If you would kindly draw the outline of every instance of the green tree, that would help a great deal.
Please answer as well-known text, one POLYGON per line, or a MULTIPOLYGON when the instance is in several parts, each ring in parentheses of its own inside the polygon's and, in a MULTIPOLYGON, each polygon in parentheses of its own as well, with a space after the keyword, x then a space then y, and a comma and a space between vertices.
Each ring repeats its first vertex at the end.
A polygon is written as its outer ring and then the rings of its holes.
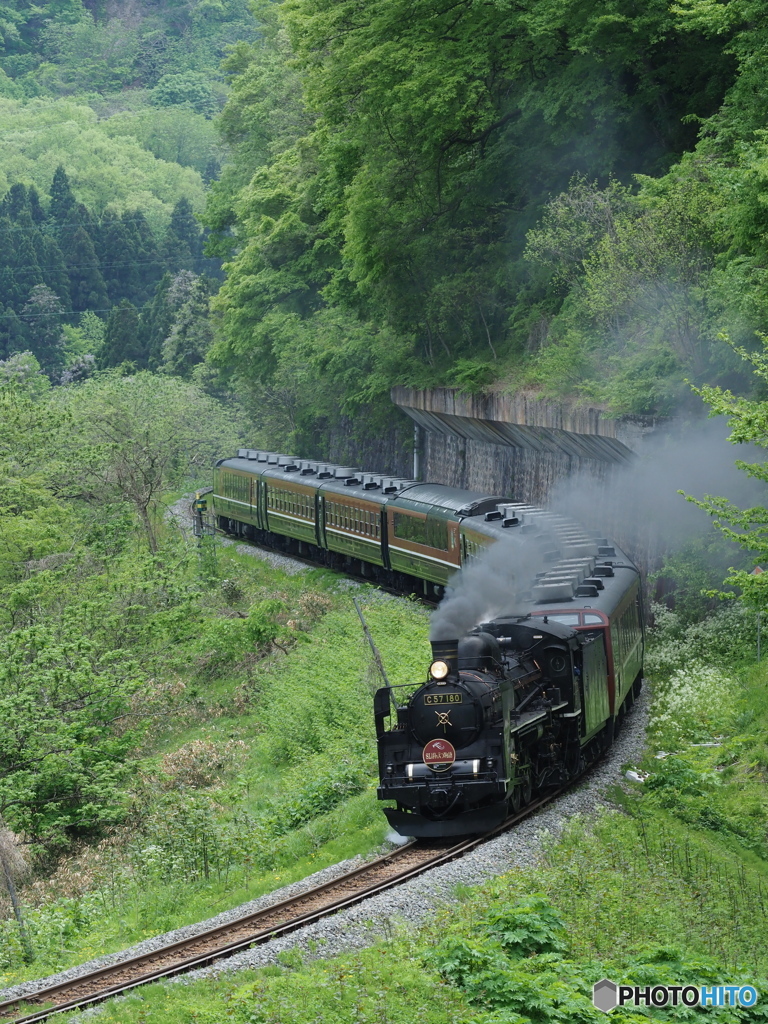
POLYGON ((69 178, 63 166, 59 164, 54 173, 50 190, 50 217, 60 225, 65 224, 71 217, 76 201, 70 185, 69 178))
POLYGON ((64 440, 61 457, 66 463, 71 494, 76 488, 82 500, 89 502, 124 501, 134 508, 143 526, 150 550, 157 551, 157 520, 165 493, 182 482, 190 471, 208 470, 216 456, 236 445, 236 433, 225 410, 195 386, 179 379, 142 372, 129 377, 113 371, 66 390, 62 402, 72 418, 73 430, 64 440))
POLYGON ((12 246, 11 251, 6 255, 12 272, 18 295, 22 301, 26 301, 35 287, 42 284, 43 276, 38 261, 33 238, 28 232, 10 230, 9 235, 9 240, 12 246))
POLYGON ((111 309, 106 324, 103 344, 98 354, 97 363, 99 370, 118 366, 125 362, 132 364, 138 368, 144 368, 147 364, 147 352, 141 336, 138 310, 129 300, 123 299, 119 304, 111 309))
POLYGON ((133 238, 124 220, 108 209, 103 216, 97 230, 97 239, 95 247, 110 302, 115 305, 123 299, 136 300, 141 288, 141 268, 133 238))
POLYGON ((135 739, 131 730, 114 730, 117 723, 127 721, 130 696, 141 682, 137 669, 113 653, 100 650, 75 630, 64 636, 42 626, 12 631, 0 641, 0 715, 14 727, 0 730, 0 815, 16 829, 54 853, 75 839, 121 819, 123 811, 118 796, 120 783, 127 775, 126 757, 135 739))
POLYGON ((62 233, 61 248, 69 270, 70 293, 73 311, 80 312, 87 310, 103 310, 110 305, 98 258, 90 235, 82 226, 72 225, 62 233))
POLYGON ((202 254, 202 237, 200 226, 195 218, 190 201, 182 197, 174 207, 164 241, 164 260, 171 272, 183 269, 192 270, 202 254))
POLYGON ((24 325, 11 306, 3 307, 0 302, 0 356, 4 359, 24 349, 25 341, 24 325))
POLYGON ((158 283, 151 302, 146 305, 142 311, 141 318, 141 333, 148 355, 148 367, 153 370, 158 369, 162 361, 162 349, 164 341, 171 329, 176 310, 168 295, 172 280, 171 274, 166 273, 158 283))
MULTIPOLYGON (((739 544, 745 551, 755 555, 755 563, 768 564, 768 502, 743 510, 725 497, 706 496, 702 499, 687 495, 687 499, 714 517, 714 524, 726 538, 739 544)), ((711 415, 723 415, 728 417, 731 434, 729 439, 734 445, 745 444, 768 449, 768 401, 735 396, 730 390, 717 387, 706 386, 694 389, 711 408, 711 415)), ((725 583, 739 590, 742 600, 759 611, 768 610, 768 571, 756 575, 749 569, 731 569, 725 583)), ((768 338, 763 338, 763 352, 749 352, 737 346, 737 352, 752 368, 754 374, 764 387, 768 380, 768 338)), ((751 478, 764 484, 768 483, 768 462, 749 462, 738 459, 735 464, 751 478)), ((733 597, 732 591, 723 596, 733 597)))
POLYGON ((30 213, 32 217, 33 222, 37 225, 45 223, 47 219, 47 215, 41 204, 39 194, 34 185, 30 185, 27 194, 30 213))
POLYGON ((162 345, 162 369, 166 372, 188 378, 195 365, 203 362, 213 340, 213 326, 210 315, 209 302, 210 296, 215 293, 216 283, 209 278, 197 276, 188 271, 181 271, 172 281, 166 296, 166 301, 177 308, 171 325, 162 345))
POLYGON ((17 220, 22 212, 30 212, 29 200, 26 186, 22 183, 14 183, 0 202, 0 216, 5 216, 12 220, 17 220))
POLYGON ((163 272, 163 265, 157 238, 140 208, 122 213, 122 221, 131 240, 139 281, 139 290, 135 301, 143 303, 149 300, 163 272))
POLYGON ((42 249, 41 270, 44 282, 59 298, 62 304, 68 311, 71 307, 70 286, 68 269, 64 256, 55 238, 51 235, 45 235, 42 239, 42 249))
POLYGON ((152 91, 150 98, 153 105, 160 107, 185 104, 198 113, 211 117, 216 112, 217 104, 209 80, 206 75, 191 70, 180 74, 169 74, 162 77, 152 91))

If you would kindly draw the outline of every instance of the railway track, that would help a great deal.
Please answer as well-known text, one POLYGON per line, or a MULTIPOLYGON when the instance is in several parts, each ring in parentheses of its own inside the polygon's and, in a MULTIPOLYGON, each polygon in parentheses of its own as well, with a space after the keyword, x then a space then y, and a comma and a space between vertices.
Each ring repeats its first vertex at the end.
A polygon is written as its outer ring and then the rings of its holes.
POLYGON ((459 857, 526 818, 561 794, 561 788, 527 806, 490 833, 453 843, 447 840, 441 844, 413 842, 303 893, 188 938, 40 990, 34 994, 0 1003, 0 1024, 31 1024, 65 1011, 83 1008, 143 985, 205 966, 256 944, 267 942, 362 901, 380 892, 403 883, 424 872, 459 857))

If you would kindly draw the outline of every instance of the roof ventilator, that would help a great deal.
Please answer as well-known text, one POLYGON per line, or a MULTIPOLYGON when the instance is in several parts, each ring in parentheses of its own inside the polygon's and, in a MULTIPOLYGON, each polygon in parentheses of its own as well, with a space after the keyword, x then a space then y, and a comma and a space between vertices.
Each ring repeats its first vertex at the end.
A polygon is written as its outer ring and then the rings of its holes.
POLYGON ((594 568, 593 573, 594 576, 604 578, 610 578, 615 576, 613 567, 608 565, 599 565, 594 568))
POLYGON ((536 602, 569 601, 573 600, 574 593, 573 584, 569 581, 562 581, 560 582, 543 582, 534 586, 532 589, 533 598, 536 602))
POLYGON ((602 579, 592 576, 591 577, 587 577, 582 581, 583 585, 588 586, 594 587, 597 591, 601 591, 605 589, 602 579))

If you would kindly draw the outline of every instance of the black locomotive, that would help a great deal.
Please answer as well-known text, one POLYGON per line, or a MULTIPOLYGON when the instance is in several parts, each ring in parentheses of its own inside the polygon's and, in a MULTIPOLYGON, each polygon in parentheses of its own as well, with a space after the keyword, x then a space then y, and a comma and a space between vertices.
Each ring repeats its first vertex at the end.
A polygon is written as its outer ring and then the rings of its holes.
POLYGON ((429 678, 409 695, 403 686, 378 689, 374 705, 380 767, 379 799, 396 802, 384 811, 392 827, 402 835, 424 838, 487 832, 538 794, 575 778, 610 745, 621 720, 639 692, 642 675, 643 635, 638 571, 619 550, 603 545, 611 556, 558 561, 531 583, 529 604, 521 613, 506 615, 478 625, 459 640, 434 641, 429 678))

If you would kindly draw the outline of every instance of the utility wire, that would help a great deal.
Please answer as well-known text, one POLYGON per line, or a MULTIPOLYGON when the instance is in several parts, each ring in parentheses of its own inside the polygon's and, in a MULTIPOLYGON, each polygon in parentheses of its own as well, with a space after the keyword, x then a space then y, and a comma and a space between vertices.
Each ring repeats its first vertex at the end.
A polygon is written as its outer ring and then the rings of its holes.
MULTIPOLYGON (((124 267, 160 264, 164 263, 164 257, 159 257, 145 260, 129 261, 116 261, 108 263, 99 262, 98 256, 94 262, 83 264, 71 264, 64 261, 60 264, 23 264, 17 267, 9 267, 12 271, 17 269, 22 270, 37 268, 41 270, 52 269, 73 269, 119 267, 124 267)), ((219 261, 219 257, 197 256, 183 257, 184 262, 219 261)))

